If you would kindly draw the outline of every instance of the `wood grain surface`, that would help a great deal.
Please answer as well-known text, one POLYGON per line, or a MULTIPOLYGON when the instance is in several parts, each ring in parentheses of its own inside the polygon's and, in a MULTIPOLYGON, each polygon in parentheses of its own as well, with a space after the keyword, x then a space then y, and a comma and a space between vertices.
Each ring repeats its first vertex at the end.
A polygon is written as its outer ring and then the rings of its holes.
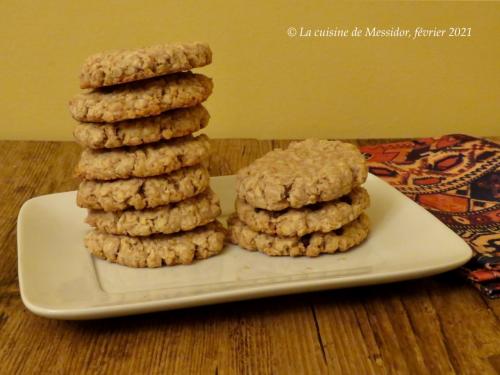
MULTIPOLYGON (((265 374, 500 374, 500 302, 486 299, 453 272, 429 278, 393 284, 286 296, 97 321, 57 321, 38 317, 26 310, 20 299, 17 275, 16 220, 19 209, 24 201, 34 196, 76 189, 77 182, 71 175, 80 153, 78 145, 67 142, 31 142, 1 141, 0 146, 0 186, 1 190, 0 223, 0 374, 7 374, 265 374)), ((287 145, 287 141, 244 140, 214 140, 210 171, 213 176, 231 174, 274 147, 287 145)), ((385 142, 365 140, 357 144, 385 142)))

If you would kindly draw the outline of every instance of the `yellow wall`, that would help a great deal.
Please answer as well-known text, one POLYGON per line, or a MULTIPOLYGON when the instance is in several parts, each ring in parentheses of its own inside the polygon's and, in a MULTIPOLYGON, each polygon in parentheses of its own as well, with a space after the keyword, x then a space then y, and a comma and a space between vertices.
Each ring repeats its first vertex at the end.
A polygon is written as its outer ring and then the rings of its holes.
POLYGON ((214 64, 201 70, 215 79, 215 92, 206 104, 212 114, 212 122, 206 133, 214 137, 294 138, 310 137, 347 138, 424 136, 455 132, 483 135, 500 135, 499 21, 500 3, 337 3, 305 0, 299 5, 289 1, 255 1, 236 4, 231 1, 150 1, 147 6, 143 1, 59 1, 2 1, 0 77, 2 123, 0 139, 70 140, 73 122, 67 110, 67 100, 77 92, 79 67, 87 55, 106 49, 141 46, 171 41, 203 40, 209 42, 214 52, 214 64), (288 37, 286 31, 289 26, 315 28, 368 26, 413 28, 456 26, 472 27, 472 37, 455 39, 448 38, 428 39, 310 38, 288 37))

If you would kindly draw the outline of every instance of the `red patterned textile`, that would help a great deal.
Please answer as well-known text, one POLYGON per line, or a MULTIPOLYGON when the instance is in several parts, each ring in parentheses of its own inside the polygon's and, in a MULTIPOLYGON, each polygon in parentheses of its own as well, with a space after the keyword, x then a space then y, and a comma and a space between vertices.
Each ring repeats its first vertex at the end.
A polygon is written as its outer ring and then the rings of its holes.
POLYGON ((475 256, 463 269, 470 281, 485 294, 493 298, 500 296, 500 146, 493 142, 465 135, 448 135, 438 138, 426 138, 418 140, 360 147, 367 158, 370 172, 387 181, 397 189, 421 205, 437 217, 466 241, 475 252, 475 256))

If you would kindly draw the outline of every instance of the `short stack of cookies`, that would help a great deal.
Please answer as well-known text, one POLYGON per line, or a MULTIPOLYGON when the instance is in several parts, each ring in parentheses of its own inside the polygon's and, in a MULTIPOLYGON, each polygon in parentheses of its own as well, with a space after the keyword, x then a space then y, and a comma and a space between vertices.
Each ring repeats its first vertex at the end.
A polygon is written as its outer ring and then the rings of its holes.
POLYGON ((369 205, 370 200, 367 191, 361 186, 367 178, 367 167, 364 157, 354 145, 338 141, 316 140, 311 139, 300 142, 292 143, 287 150, 275 149, 241 170, 237 174, 237 196, 235 205, 236 211, 229 219, 229 240, 247 250, 258 251, 273 256, 317 256, 323 253, 334 253, 338 251, 345 251, 359 244, 367 237, 369 230, 369 220, 364 211, 369 205))
POLYGON ((86 222, 95 228, 85 237, 85 244, 91 253, 106 260, 133 267, 158 267, 164 265, 189 264, 195 259, 202 259, 218 254, 223 248, 224 230, 217 219, 221 212, 218 198, 210 188, 207 164, 209 153, 209 142, 206 135, 192 136, 193 133, 207 126, 210 115, 201 104, 212 92, 212 80, 204 75, 191 73, 191 69, 211 64, 212 54, 209 46, 204 43, 178 43, 131 50, 119 50, 100 53, 89 57, 84 64, 80 76, 80 87, 87 90, 73 98, 69 105, 72 116, 79 121, 74 131, 75 138, 84 148, 76 169, 76 175, 82 179, 77 196, 77 205, 89 209, 86 222))

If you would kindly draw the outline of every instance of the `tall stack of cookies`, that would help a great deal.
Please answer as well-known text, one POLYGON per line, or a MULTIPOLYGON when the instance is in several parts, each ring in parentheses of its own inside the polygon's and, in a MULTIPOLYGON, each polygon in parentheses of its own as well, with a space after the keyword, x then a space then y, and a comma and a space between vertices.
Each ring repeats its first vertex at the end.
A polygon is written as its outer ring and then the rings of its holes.
POLYGON ((80 76, 80 88, 88 90, 73 98, 69 105, 72 116, 79 122, 74 131, 75 138, 84 148, 76 169, 76 175, 82 179, 77 196, 77 205, 89 209, 86 222, 95 228, 85 237, 85 244, 92 254, 112 262, 133 267, 156 267, 164 265, 186 264, 215 255, 223 249, 224 231, 217 219, 221 212, 218 198, 210 188, 207 162, 209 155, 209 142, 206 135, 192 136, 193 133, 207 126, 210 115, 201 104, 212 92, 212 80, 204 75, 191 73, 191 69, 211 64, 212 52, 206 43, 179 43, 132 50, 120 50, 101 53, 89 57, 84 64, 80 76))
POLYGON ((230 241, 248 250, 257 251, 274 256, 317 256, 321 254, 347 250, 362 242, 367 237, 369 230, 369 221, 364 211, 369 205, 369 196, 366 190, 361 186, 367 178, 367 168, 364 157, 354 145, 338 141, 310 140, 292 143, 287 150, 275 149, 238 172, 237 177, 237 186, 236 213, 229 218, 229 237, 230 241))

